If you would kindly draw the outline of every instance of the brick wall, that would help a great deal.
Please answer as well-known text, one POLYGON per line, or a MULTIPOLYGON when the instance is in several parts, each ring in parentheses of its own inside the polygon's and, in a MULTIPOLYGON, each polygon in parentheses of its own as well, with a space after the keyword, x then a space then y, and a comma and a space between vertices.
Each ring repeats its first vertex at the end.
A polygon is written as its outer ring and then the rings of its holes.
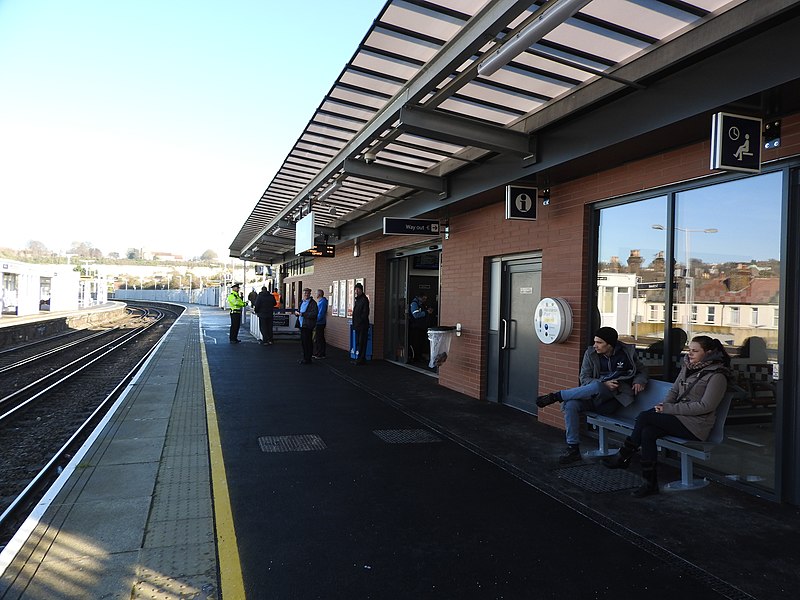
MULTIPOLYGON (((463 334, 453 340, 448 360, 440 369, 439 384, 476 398, 484 398, 486 385, 486 333, 488 281, 488 262, 492 257, 537 251, 542 253, 542 296, 564 297, 573 309, 574 331, 565 343, 540 347, 539 388, 531 393, 542 393, 573 385, 577 382, 581 357, 588 341, 584 336, 589 308, 586 275, 589 269, 588 224, 591 204, 607 198, 641 191, 709 175, 710 141, 703 142, 662 153, 552 187, 550 206, 540 206, 537 222, 505 221, 503 189, 496 190, 496 204, 450 218, 450 239, 443 240, 440 323, 444 325, 462 324, 463 334)), ((302 278, 304 286, 328 290, 333 279, 366 278, 365 290, 371 301, 372 319, 375 324, 373 350, 376 358, 382 358, 386 252, 403 245, 423 239, 379 235, 361 242, 361 256, 352 257, 353 243, 337 245, 337 257, 331 260, 317 259, 313 275, 302 278)), ((780 148, 762 152, 763 162, 800 154, 800 114, 782 119, 782 144, 780 148)), ((330 343, 341 348, 349 347, 349 333, 345 318, 329 318, 327 330, 330 343)), ((540 411, 539 419, 554 426, 564 427, 558 405, 540 411)))

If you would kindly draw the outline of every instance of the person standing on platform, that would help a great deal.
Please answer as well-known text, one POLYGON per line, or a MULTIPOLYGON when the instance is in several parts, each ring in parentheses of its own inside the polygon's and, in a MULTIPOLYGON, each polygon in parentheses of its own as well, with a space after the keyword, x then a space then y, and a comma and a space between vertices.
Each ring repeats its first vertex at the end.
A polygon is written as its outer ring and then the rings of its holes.
POLYGON ((232 287, 227 299, 227 303, 230 309, 230 319, 231 321, 229 335, 230 343, 235 344, 240 342, 238 335, 241 324, 242 316, 242 310, 247 304, 239 290, 240 286, 237 282, 232 287))
POLYGON ((411 350, 409 363, 421 360, 425 352, 428 341, 427 336, 427 330, 429 326, 430 317, 434 310, 427 305, 427 294, 421 293, 414 297, 409 307, 409 333, 411 350))
POLYGON ((260 293, 258 293, 254 304, 254 311, 258 317, 259 321, 259 327, 262 339, 260 343, 263 345, 273 345, 273 313, 276 302, 274 296, 269 292, 267 287, 263 286, 260 293))
POLYGON ((366 365, 366 355, 370 324, 369 320, 370 306, 369 301, 365 294, 361 283, 356 283, 354 289, 355 298, 354 305, 352 312, 352 327, 355 332, 356 341, 357 357, 353 364, 357 365, 366 365))
POLYGON ((326 358, 326 348, 325 331, 328 306, 328 300, 325 298, 323 289, 318 289, 316 293, 316 300, 318 308, 318 314, 315 328, 313 341, 314 349, 313 358, 322 359, 326 358))
POLYGON ((315 328, 318 311, 317 305, 315 301, 311 296, 311 288, 304 288, 302 300, 299 310, 295 311, 295 315, 299 318, 300 326, 301 345, 303 354, 300 364, 311 364, 311 360, 313 349, 313 333, 315 328))
POLYGON ((252 288, 251 291, 248 296, 248 301, 249 301, 252 308, 256 307, 255 306, 255 303, 258 295, 254 288, 252 288))

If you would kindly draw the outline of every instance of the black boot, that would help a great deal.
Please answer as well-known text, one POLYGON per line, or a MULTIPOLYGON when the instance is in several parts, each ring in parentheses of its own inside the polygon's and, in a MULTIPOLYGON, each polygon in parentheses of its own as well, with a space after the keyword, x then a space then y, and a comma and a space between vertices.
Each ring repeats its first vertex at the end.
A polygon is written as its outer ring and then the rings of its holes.
POLYGON ((560 392, 553 392, 538 397, 536 401, 537 407, 542 408, 547 406, 556 402, 561 402, 562 400, 560 392))
POLYGON ((633 492, 631 495, 638 498, 642 498, 659 493, 657 478, 656 461, 642 461, 642 476, 644 481, 643 485, 633 492))
POLYGON ((602 464, 607 467, 613 469, 627 469, 629 466, 632 458, 638 450, 638 447, 628 438, 626 438, 623 446, 616 455, 606 457, 601 460, 602 464))

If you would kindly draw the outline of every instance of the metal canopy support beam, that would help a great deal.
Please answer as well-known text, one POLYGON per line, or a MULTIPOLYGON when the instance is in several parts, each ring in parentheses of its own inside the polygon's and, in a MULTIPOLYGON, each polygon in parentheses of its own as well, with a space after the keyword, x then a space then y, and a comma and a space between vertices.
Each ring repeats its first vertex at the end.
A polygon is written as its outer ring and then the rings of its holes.
POLYGON ((391 184, 414 189, 434 192, 446 195, 447 191, 446 179, 435 176, 386 165, 370 164, 352 159, 347 159, 344 163, 344 173, 373 181, 391 184))
POLYGON ((525 157, 535 154, 535 141, 533 136, 520 131, 516 131, 462 117, 405 106, 400 112, 398 128, 405 132, 462 146, 472 146, 487 149, 498 153, 519 155, 525 157))

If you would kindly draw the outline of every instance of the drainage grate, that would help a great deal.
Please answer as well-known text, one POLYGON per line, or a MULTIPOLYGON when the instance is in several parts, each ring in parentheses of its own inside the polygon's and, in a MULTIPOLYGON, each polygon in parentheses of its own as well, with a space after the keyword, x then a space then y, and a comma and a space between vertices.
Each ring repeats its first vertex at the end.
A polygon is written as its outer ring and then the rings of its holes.
POLYGON ((424 443, 441 442, 442 439, 425 429, 397 429, 393 430, 375 430, 372 432, 385 442, 394 444, 413 443, 424 443))
POLYGON ((278 452, 309 451, 314 450, 323 450, 327 447, 323 441, 318 435, 311 434, 305 435, 273 436, 263 436, 258 438, 259 445, 262 451, 271 453, 278 452))
POLYGON ((587 490, 600 493, 617 491, 639 487, 643 481, 637 474, 620 469, 609 469, 599 464, 589 464, 570 467, 556 470, 557 476, 587 490))

